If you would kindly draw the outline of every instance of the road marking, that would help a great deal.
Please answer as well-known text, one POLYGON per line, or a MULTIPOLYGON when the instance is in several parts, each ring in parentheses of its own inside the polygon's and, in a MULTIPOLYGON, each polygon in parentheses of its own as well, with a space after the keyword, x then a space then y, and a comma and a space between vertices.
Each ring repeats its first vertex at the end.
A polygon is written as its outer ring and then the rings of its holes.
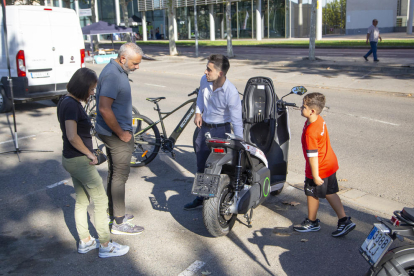
POLYGON ((186 169, 177 162, 171 158, 166 154, 161 154, 159 155, 161 160, 168 165, 173 169, 179 173, 186 177, 193 178, 196 176, 191 172, 186 169))
POLYGON ((178 275, 179 276, 191 276, 195 275, 195 273, 205 265, 205 262, 199 261, 198 260, 193 263, 185 270, 178 275))
MULTIPOLYGON (((31 136, 26 136, 18 138, 18 140, 31 138, 37 136, 35 135, 29 135, 31 136)), ((0 144, 2 144, 9 143, 15 141, 13 140, 6 140, 8 141, 0 142, 0 144)))
MULTIPOLYGON (((352 117, 364 119, 377 122, 380 123, 387 124, 395 126, 400 126, 400 124, 397 124, 389 122, 378 120, 367 117, 350 114, 346 114, 346 113, 344 114, 352 117)), ((332 112, 331 112, 329 113, 334 113, 332 112)))
POLYGON ((165 88, 167 86, 158 85, 145 83, 145 85, 152 86, 161 87, 165 88))
POLYGON ((65 186, 68 182, 68 180, 63 180, 61 181, 51 185, 47 186, 47 188, 53 188, 60 185, 65 184, 65 186))
POLYGON ((60 185, 65 184, 65 185, 68 183, 69 179, 66 179, 51 185, 47 186, 44 188, 37 190, 34 191, 21 196, 20 196, 10 199, 2 201, 1 200, 0 206, 13 203, 23 199, 28 196, 36 194, 36 193, 44 191, 48 189, 49 188, 53 188, 60 185))

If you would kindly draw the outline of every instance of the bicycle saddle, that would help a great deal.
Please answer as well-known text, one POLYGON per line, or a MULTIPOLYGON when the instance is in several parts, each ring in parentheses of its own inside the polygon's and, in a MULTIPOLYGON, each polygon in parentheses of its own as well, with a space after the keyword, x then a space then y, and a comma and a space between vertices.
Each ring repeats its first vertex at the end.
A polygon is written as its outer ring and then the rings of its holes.
POLYGON ((155 98, 147 98, 146 100, 154 103, 158 102, 163 99, 165 99, 165 97, 159 97, 155 98))

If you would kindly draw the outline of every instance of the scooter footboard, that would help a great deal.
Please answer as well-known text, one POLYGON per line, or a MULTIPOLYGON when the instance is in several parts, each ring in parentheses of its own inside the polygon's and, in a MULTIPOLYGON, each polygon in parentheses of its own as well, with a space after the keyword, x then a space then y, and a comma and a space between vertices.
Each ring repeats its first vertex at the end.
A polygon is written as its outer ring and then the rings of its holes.
POLYGON ((223 176, 221 175, 213 174, 197 173, 194 179, 192 190, 192 194, 203 197, 215 197, 217 194, 218 186, 219 188, 220 181, 223 181, 223 176))

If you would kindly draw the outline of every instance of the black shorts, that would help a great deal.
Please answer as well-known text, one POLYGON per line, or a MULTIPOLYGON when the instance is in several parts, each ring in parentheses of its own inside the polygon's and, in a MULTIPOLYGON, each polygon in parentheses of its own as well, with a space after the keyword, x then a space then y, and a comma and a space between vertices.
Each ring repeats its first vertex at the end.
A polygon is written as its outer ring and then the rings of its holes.
POLYGON ((325 182, 323 184, 319 186, 314 183, 313 179, 305 178, 305 182, 304 187, 305 195, 310 196, 317 198, 326 198, 326 195, 333 194, 337 193, 339 190, 338 184, 336 176, 336 172, 329 177, 321 179, 325 182))

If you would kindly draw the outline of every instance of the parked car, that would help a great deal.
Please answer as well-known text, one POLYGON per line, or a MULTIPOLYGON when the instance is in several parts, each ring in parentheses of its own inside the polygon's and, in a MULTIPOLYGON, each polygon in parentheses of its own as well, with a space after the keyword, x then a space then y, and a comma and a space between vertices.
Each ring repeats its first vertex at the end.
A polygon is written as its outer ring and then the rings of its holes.
MULTIPOLYGON (((79 19, 74 10, 65 8, 21 5, 23 6, 6 6, 7 24, 7 35, 14 98, 15 102, 20 103, 49 99, 56 101, 63 95, 67 93, 66 86, 74 72, 79 68, 84 67, 85 48, 79 19)), ((0 86, 0 112, 8 112, 12 106, 7 64, 5 46, 3 36, 0 49, 1 53, 0 72, 1 81, 0 86)), ((0 12, 1 27, 3 31, 3 16, 0 12)))

